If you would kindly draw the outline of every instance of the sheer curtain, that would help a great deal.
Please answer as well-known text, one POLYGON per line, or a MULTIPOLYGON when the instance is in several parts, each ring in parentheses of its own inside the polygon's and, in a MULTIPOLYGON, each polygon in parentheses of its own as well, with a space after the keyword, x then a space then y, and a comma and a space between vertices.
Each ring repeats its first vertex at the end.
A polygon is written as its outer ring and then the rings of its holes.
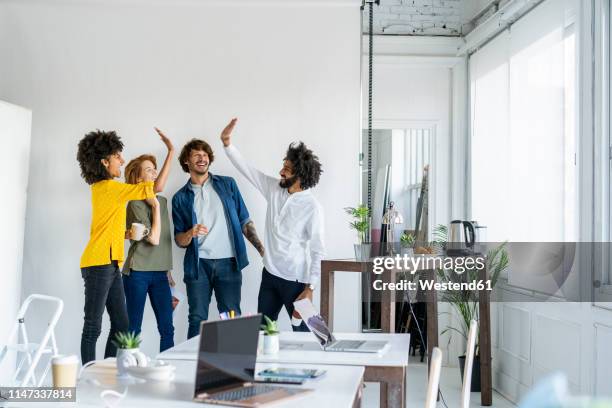
POLYGON ((570 2, 559 0, 547 0, 517 22, 470 58, 472 126, 471 140, 472 218, 488 226, 488 241, 504 240, 538 242, 575 241, 577 217, 576 206, 576 159, 575 106, 576 46, 570 2))

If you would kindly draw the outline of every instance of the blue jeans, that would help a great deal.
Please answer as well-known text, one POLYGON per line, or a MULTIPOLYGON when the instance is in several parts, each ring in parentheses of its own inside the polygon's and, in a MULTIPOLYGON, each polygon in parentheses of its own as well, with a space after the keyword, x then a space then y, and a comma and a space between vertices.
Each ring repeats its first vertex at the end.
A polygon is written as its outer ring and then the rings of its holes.
POLYGON ((242 274, 238 268, 236 258, 208 259, 199 258, 197 278, 184 278, 189 306, 188 323, 188 339, 200 334, 200 322, 208 320, 208 311, 213 291, 214 291, 219 313, 233 311, 237 314, 241 315, 240 304, 241 296, 242 274))
POLYGON ((174 330, 172 318, 172 297, 166 271, 136 271, 132 270, 129 275, 124 275, 123 279, 129 322, 129 331, 140 334, 147 293, 156 318, 158 330, 160 334, 160 352, 165 350, 174 346, 174 330))

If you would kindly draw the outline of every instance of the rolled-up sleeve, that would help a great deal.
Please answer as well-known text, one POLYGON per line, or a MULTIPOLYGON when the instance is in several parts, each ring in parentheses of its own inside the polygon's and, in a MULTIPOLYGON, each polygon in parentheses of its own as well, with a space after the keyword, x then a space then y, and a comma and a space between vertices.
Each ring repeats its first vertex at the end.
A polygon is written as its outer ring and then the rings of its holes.
POLYGON ((172 216, 174 228, 174 239, 176 244, 180 247, 176 238, 177 234, 182 233, 188 230, 191 226, 187 221, 184 216, 184 211, 181 207, 179 197, 175 194, 172 200, 172 216))
POLYGON ((146 228, 151 229, 151 217, 147 209, 147 204, 141 201, 130 201, 127 208, 126 225, 126 229, 130 230, 132 223, 139 223, 143 224, 146 228))
POLYGON ((235 202, 236 210, 241 228, 250 221, 250 215, 242 197, 241 193, 235 181, 236 180, 231 179, 231 187, 233 191, 234 200, 235 202))

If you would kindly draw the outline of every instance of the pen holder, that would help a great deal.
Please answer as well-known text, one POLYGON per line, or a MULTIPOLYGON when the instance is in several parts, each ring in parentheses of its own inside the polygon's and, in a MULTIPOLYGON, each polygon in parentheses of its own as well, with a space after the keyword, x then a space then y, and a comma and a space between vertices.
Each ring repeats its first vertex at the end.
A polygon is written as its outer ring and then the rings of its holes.
POLYGON ((280 348, 279 336, 278 334, 274 334, 272 335, 264 335, 264 351, 263 349, 264 354, 269 355, 276 354, 278 353, 280 348))

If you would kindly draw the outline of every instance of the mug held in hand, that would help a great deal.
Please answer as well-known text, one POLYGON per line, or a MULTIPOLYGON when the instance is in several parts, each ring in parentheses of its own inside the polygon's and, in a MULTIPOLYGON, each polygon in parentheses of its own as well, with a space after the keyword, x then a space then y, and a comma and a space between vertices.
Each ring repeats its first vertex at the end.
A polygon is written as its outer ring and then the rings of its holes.
POLYGON ((131 228, 131 236, 132 240, 139 241, 143 239, 145 237, 149 235, 150 231, 146 226, 140 223, 132 223, 131 228))

